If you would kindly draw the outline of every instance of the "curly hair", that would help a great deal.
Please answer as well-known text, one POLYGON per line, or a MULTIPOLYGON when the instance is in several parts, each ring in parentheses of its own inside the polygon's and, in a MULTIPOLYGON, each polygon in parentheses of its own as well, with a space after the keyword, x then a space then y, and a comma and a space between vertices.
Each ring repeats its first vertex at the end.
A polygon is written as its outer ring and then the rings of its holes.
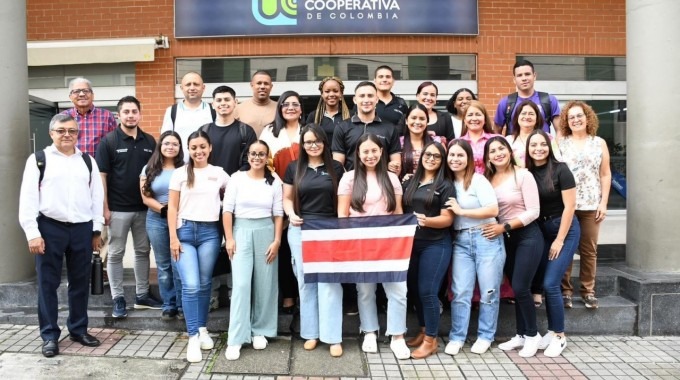
POLYGON ((568 111, 574 107, 581 107, 586 117, 586 132, 591 136, 595 136, 598 128, 599 128, 599 120, 596 113, 594 111, 591 106, 584 102, 579 100, 572 100, 565 104, 560 113, 559 119, 560 121, 560 129, 562 136, 567 136, 572 134, 568 121, 568 111))

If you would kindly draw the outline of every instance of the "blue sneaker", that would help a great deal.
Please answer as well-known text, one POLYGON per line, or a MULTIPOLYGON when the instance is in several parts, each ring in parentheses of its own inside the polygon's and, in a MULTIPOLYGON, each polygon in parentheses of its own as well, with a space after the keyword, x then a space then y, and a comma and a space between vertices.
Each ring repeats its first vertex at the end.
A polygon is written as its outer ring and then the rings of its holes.
POLYGON ((126 302, 123 296, 119 296, 119 297, 114 298, 113 302, 114 304, 112 313, 112 317, 115 318, 127 318, 126 302))
POLYGON ((162 309, 162 302, 156 299, 149 293, 141 295, 137 295, 135 299, 134 309, 138 310, 141 309, 158 309, 158 310, 162 309))

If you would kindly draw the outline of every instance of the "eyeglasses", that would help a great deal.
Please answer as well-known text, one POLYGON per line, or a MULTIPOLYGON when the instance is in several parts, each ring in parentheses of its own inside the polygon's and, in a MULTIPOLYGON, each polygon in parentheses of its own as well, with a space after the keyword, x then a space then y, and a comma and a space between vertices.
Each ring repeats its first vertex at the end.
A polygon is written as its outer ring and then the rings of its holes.
POLYGON ((267 157, 267 153, 263 152, 249 152, 248 155, 249 157, 254 158, 259 158, 261 159, 267 157))
POLYGON ((316 141, 304 141, 303 144, 305 148, 319 147, 323 145, 323 142, 319 140, 314 140, 316 141))
POLYGON ((286 108, 288 108, 299 109, 301 105, 298 103, 290 103, 286 102, 281 104, 281 107, 285 109, 286 108))
POLYGON ((87 88, 85 89, 75 89, 70 91, 70 94, 73 95, 78 95, 81 93, 85 95, 88 95, 92 93, 93 92, 91 89, 87 89, 87 88))
POLYGON ((52 131, 61 136, 67 134, 75 136, 78 135, 79 131, 78 129, 68 129, 58 128, 60 129, 55 129, 52 131))
POLYGON ((424 155, 423 156, 424 160, 429 160, 433 159, 436 161, 438 161, 442 159, 442 155, 438 153, 434 153, 426 152, 422 154, 424 155))
POLYGON ((585 115, 582 113, 578 113, 580 114, 573 115, 568 117, 568 120, 572 121, 573 120, 583 118, 585 115))

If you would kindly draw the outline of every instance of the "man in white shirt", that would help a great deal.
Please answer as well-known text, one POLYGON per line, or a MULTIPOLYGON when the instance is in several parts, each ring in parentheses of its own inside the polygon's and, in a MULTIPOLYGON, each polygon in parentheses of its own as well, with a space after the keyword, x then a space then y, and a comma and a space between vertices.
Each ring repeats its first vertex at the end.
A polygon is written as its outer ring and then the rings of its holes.
POLYGON ((215 121, 215 115, 214 111, 209 103, 202 100, 205 87, 202 77, 197 72, 189 72, 183 76, 180 87, 183 93, 184 97, 182 101, 167 108, 164 117, 160 133, 170 130, 177 132, 181 137, 185 160, 187 163, 189 157, 187 140, 189 135, 205 124, 215 121))
POLYGON ((66 323, 71 339, 85 346, 95 347, 101 343, 87 332, 88 320, 87 312, 91 271, 92 252, 101 246, 100 232, 103 224, 103 188, 98 167, 93 158, 76 148, 77 137, 80 131, 77 123, 71 115, 58 114, 53 117, 49 126, 49 133, 54 143, 43 151, 30 156, 26 163, 20 192, 19 221, 27 237, 29 250, 35 257, 38 282, 38 307, 40 334, 44 342, 42 352, 45 357, 53 357, 59 353, 58 343, 61 332, 58 322, 58 300, 57 289, 61 282, 62 264, 66 256, 68 281, 69 315, 66 323))

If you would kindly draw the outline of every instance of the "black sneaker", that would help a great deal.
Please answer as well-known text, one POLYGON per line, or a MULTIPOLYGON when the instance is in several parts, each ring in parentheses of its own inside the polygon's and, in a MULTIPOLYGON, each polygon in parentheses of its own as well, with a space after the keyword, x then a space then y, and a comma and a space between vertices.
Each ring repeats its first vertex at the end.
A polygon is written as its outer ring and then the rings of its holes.
POLYGON ((112 317, 115 318, 127 318, 126 302, 123 296, 118 296, 120 297, 116 297, 113 301, 113 306, 112 317))
POLYGON ((154 298, 151 294, 148 293, 143 295, 137 295, 135 299, 134 309, 162 309, 162 302, 154 298))
POLYGON ((162 320, 164 321, 168 321, 173 320, 177 318, 177 310, 173 309, 169 309, 167 310, 163 310, 161 317, 162 320))

